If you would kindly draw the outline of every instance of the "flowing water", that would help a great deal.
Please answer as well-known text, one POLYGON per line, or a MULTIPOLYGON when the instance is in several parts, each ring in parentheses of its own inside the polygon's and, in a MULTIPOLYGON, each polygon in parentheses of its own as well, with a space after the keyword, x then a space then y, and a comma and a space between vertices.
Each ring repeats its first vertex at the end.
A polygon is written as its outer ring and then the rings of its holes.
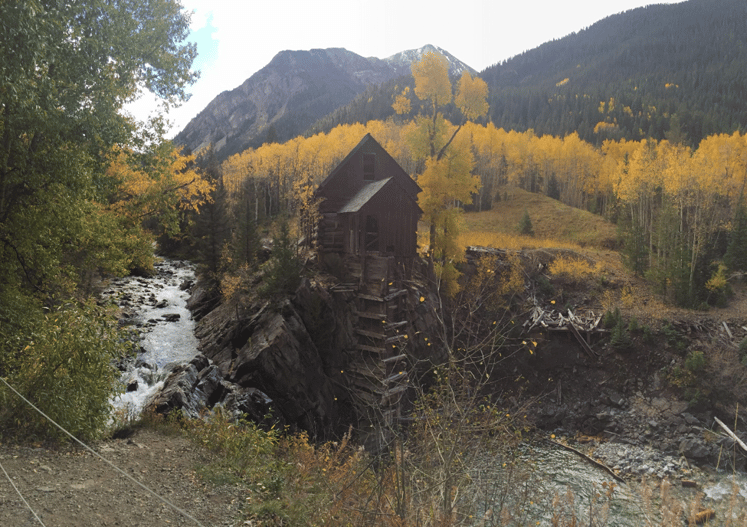
POLYGON ((592 520, 600 523, 606 521, 605 525, 619 527, 637 527, 645 524, 644 515, 638 494, 632 486, 617 481, 604 471, 593 466, 575 453, 557 447, 544 446, 532 449, 532 458, 545 477, 543 496, 552 497, 556 505, 551 504, 549 508, 545 508, 544 521, 549 521, 553 512, 572 511, 580 519, 580 525, 592 525, 592 520))
POLYGON ((194 267, 187 262, 164 259, 155 265, 155 275, 151 277, 130 277, 114 280, 103 294, 121 307, 128 316, 127 323, 132 324, 140 333, 141 354, 123 372, 122 381, 128 387, 126 392, 114 398, 113 402, 115 413, 131 416, 139 415, 149 398, 161 388, 165 379, 175 366, 190 361, 197 353, 198 342, 194 334, 194 321, 186 305, 189 294, 186 286, 194 280, 194 267))

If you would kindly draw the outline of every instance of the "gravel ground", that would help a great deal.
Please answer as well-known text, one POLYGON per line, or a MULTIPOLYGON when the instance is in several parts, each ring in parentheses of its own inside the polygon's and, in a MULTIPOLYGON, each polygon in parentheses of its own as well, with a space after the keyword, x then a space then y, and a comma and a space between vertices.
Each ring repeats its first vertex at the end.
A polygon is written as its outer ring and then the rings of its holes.
MULTIPOLYGON (((57 448, 0 445, 0 463, 15 485, 46 527, 147 526, 194 526, 199 524, 180 514, 139 487, 82 447, 65 446, 57 448)), ((93 448, 113 464, 189 514, 205 527, 225 527, 241 525, 239 518, 243 497, 239 489, 228 486, 216 486, 202 482, 195 472, 196 468, 210 461, 210 453, 198 448, 186 438, 172 435, 167 436, 153 430, 140 430, 131 438, 101 442, 93 448)), ((0 470, 0 526, 20 527, 41 525, 24 504, 4 474, 0 470)))

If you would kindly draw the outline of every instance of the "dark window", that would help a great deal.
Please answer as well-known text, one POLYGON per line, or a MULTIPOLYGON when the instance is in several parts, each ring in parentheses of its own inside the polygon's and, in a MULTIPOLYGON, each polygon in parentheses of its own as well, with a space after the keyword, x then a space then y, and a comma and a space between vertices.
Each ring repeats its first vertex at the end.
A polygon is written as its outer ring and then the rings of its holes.
POLYGON ((365 244, 364 251, 379 251, 379 230, 377 217, 370 215, 366 217, 365 234, 365 244))
POLYGON ((363 153, 363 177, 365 181, 375 181, 375 160, 376 162, 375 154, 367 153, 363 153))

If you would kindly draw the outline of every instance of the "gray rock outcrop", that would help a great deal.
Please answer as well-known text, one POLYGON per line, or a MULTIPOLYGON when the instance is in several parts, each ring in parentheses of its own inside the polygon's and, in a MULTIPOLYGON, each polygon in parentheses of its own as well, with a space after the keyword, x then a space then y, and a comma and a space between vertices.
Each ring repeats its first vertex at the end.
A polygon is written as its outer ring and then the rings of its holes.
MULTIPOLYGON (((257 421, 269 413, 283 424, 310 432, 315 437, 328 437, 345 431, 349 425, 356 423, 355 387, 346 370, 358 357, 356 327, 358 315, 354 306, 354 293, 335 293, 320 283, 304 279, 293 295, 276 302, 256 301, 248 305, 208 302, 198 284, 194 289, 191 305, 201 310, 196 332, 202 354, 187 364, 176 368, 165 381, 165 385, 149 405, 156 411, 165 414, 179 407, 186 415, 197 416, 218 405, 235 414, 245 413, 257 421)), ((412 335, 432 335, 438 319, 432 307, 436 304, 424 287, 409 290, 406 303, 409 322, 403 330, 412 335)), ((423 363, 425 358, 438 355, 428 339, 411 338, 406 349, 413 363, 423 363)))

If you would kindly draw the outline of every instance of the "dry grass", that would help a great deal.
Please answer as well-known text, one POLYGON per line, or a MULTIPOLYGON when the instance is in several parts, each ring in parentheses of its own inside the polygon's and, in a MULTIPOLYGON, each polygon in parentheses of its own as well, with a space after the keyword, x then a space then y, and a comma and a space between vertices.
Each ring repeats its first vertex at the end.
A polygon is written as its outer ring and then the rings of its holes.
POLYGON ((620 254, 614 249, 616 241, 616 227, 601 216, 565 205, 556 200, 519 189, 502 189, 501 195, 509 198, 494 203, 493 210, 476 213, 463 214, 463 229, 458 242, 465 247, 472 245, 493 247, 513 251, 538 251, 548 250, 554 265, 550 271, 556 278, 575 283, 583 282, 584 278, 597 281, 603 275, 608 286, 596 300, 604 311, 619 307, 626 318, 635 317, 641 322, 657 327, 665 320, 682 316, 683 310, 665 305, 644 280, 634 276, 624 267, 620 254), (535 236, 524 236, 519 233, 519 225, 525 210, 529 212, 535 236))
POLYGON ((616 239, 616 227, 600 216, 586 211, 567 206, 558 201, 539 194, 530 193, 521 189, 503 189, 500 194, 509 198, 494 203, 492 210, 482 212, 465 214, 465 231, 477 234, 490 233, 503 235, 508 243, 519 245, 505 248, 518 248, 559 247, 566 248, 589 247, 601 248, 614 246, 616 239), (528 211, 535 237, 519 236, 519 225, 524 211, 528 211))

